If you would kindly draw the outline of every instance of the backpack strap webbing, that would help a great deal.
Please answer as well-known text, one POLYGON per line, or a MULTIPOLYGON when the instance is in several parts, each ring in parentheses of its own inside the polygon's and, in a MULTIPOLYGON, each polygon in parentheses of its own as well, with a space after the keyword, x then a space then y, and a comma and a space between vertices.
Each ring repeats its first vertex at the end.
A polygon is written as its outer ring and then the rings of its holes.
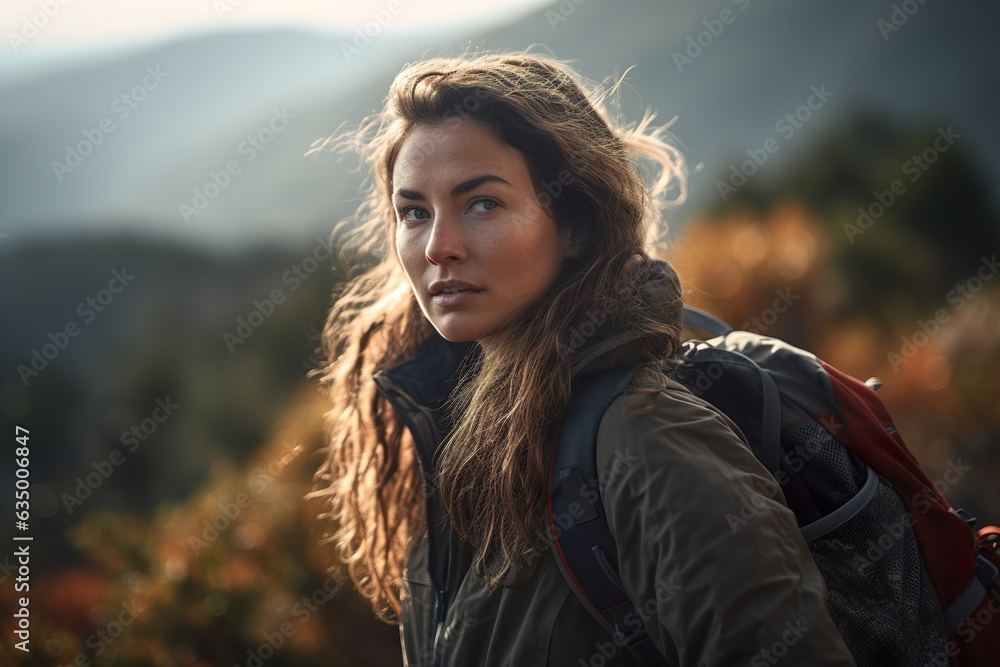
POLYGON ((760 442, 750 444, 755 456, 766 468, 773 477, 777 476, 780 468, 781 410, 781 395, 776 383, 768 372, 749 357, 739 352, 719 347, 713 347, 709 343, 689 341, 682 345, 681 350, 684 361, 690 365, 699 364, 711 364, 721 369, 733 366, 740 366, 748 369, 749 374, 754 375, 759 382, 761 395, 760 442))
POLYGON ((688 305, 683 305, 682 311, 683 315, 683 325, 692 328, 697 329, 716 336, 723 336, 735 329, 722 320, 704 310, 688 305))
POLYGON ((548 506, 549 525, 554 547, 554 559, 572 591, 587 610, 619 645, 623 646, 642 664, 651 667, 669 664, 659 652, 645 628, 638 611, 621 586, 618 574, 618 552, 600 496, 600 480, 596 459, 596 436, 602 417, 614 399, 624 391, 641 364, 633 363, 613 367, 574 379, 573 396, 566 416, 554 435, 550 457, 548 506))

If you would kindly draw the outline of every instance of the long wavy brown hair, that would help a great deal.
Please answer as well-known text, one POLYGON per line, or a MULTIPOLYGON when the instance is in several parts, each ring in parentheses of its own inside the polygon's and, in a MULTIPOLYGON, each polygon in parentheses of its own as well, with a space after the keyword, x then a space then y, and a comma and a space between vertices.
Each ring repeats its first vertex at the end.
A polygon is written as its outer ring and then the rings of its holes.
POLYGON ((313 150, 355 150, 366 169, 365 198, 354 215, 335 226, 332 237, 349 278, 337 287, 321 339, 320 360, 310 375, 318 378, 331 404, 325 423, 328 443, 312 496, 324 497, 334 529, 330 536, 359 591, 369 599, 377 615, 387 622, 399 622, 401 577, 413 539, 424 532, 423 477, 412 439, 376 386, 371 375, 410 357, 433 329, 420 310, 395 254, 396 217, 391 202, 394 160, 412 128, 458 116, 483 125, 524 157, 543 207, 561 229, 570 224, 583 247, 578 257, 568 259, 552 287, 513 318, 493 337, 493 347, 462 378, 449 400, 452 429, 436 453, 435 483, 455 530, 479 551, 478 566, 492 589, 533 565, 539 535, 545 534, 546 441, 569 403, 572 364, 584 350, 569 340, 578 327, 602 312, 604 323, 593 339, 631 327, 639 336, 661 389, 680 335, 680 285, 669 263, 664 271, 678 310, 668 321, 639 296, 652 253, 663 232, 662 209, 685 198, 685 166, 681 154, 664 138, 668 126, 652 127, 652 113, 630 127, 616 127, 602 105, 621 83, 605 88, 586 82, 562 61, 532 53, 486 53, 425 60, 405 67, 392 82, 383 111, 364 120, 359 127, 316 143, 313 150))

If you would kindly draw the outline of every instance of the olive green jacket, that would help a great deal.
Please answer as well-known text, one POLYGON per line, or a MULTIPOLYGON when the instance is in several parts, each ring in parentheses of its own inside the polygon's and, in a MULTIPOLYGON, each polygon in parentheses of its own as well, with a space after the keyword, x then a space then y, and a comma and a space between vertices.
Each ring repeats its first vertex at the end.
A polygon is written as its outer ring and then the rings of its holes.
MULTIPOLYGON (((785 666, 850 666, 855 664, 825 609, 825 586, 778 486, 754 456, 734 423, 674 382, 668 389, 653 395, 619 396, 603 416, 596 440, 601 495, 616 542, 622 585, 638 609, 633 625, 644 625, 657 648, 674 667, 785 666), (643 416, 628 416, 636 407, 649 409, 643 416)), ((612 666, 641 664, 590 616, 563 578, 545 536, 538 536, 539 564, 528 582, 489 593, 483 578, 470 567, 474 552, 453 535, 434 492, 428 493, 428 532, 412 547, 403 585, 401 639, 406 666, 612 666)), ((451 343, 434 334, 413 358, 374 378, 414 436, 425 473, 431 469, 431 457, 447 428, 440 407, 453 386, 455 372, 471 344, 451 343)), ((639 340, 625 331, 579 355, 575 375, 591 372, 637 357, 639 340)), ((656 280, 648 283, 647 299, 657 298, 656 280)), ((433 474, 428 474, 428 489, 433 490, 433 474)))

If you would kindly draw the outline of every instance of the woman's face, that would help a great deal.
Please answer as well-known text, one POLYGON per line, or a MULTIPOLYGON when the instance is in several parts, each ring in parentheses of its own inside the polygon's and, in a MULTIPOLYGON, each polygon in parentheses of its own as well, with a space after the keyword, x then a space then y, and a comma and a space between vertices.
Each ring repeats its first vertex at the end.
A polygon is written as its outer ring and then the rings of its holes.
POLYGON ((401 145, 393 172, 393 204, 396 215, 396 252, 423 313, 441 335, 451 341, 478 341, 488 350, 489 337, 552 284, 571 249, 568 228, 562 232, 542 208, 522 154, 497 139, 488 129, 473 121, 455 118, 433 125, 416 125, 401 145))

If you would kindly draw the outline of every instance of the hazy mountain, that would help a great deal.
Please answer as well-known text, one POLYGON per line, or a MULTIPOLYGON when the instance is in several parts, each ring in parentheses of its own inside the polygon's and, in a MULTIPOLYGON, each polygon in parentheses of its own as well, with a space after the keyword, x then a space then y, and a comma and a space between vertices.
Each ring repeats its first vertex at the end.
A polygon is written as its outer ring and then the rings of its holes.
POLYGON ((534 44, 576 64, 589 78, 600 79, 636 65, 621 93, 623 117, 637 121, 644 106, 658 110, 662 121, 679 114, 675 130, 692 164, 703 163, 705 169, 691 178, 696 203, 718 198, 716 180, 771 136, 780 148, 758 177, 768 178, 819 133, 861 103, 884 110, 903 124, 951 123, 975 161, 995 180, 1000 168, 996 67, 1000 54, 994 35, 1000 8, 995 3, 923 4, 894 31, 884 28, 893 11, 891 4, 814 2, 771 4, 744 1, 678 4, 648 1, 575 3, 567 0, 479 34, 383 32, 350 58, 342 48, 355 37, 282 30, 234 33, 205 33, 49 73, 0 83, 0 154, 0 224, 11 236, 9 243, 34 235, 60 235, 67 230, 135 229, 148 234, 229 248, 263 242, 293 245, 351 211, 357 184, 352 162, 302 157, 312 142, 378 108, 393 76, 405 62, 430 54, 457 50, 464 41, 486 49, 519 49, 534 44), (777 133, 776 124, 806 102, 814 86, 831 94, 791 136, 777 133), (277 109, 281 131, 258 150, 247 141, 253 134, 265 139, 277 109), (91 152, 74 168, 66 147, 79 147, 91 152), (196 216, 189 213, 200 203, 208 205, 196 216), (192 206, 185 221, 180 205, 192 206))

